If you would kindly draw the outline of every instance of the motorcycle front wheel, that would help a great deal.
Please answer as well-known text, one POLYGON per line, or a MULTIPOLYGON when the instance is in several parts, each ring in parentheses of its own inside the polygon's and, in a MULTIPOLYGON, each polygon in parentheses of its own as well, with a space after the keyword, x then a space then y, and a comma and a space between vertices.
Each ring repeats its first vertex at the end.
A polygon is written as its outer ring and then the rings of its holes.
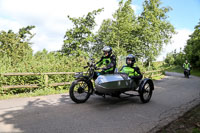
POLYGON ((77 79, 79 80, 75 80, 70 87, 69 94, 71 99, 76 103, 82 103, 86 102, 89 98, 91 94, 91 89, 88 83, 83 79, 77 79))

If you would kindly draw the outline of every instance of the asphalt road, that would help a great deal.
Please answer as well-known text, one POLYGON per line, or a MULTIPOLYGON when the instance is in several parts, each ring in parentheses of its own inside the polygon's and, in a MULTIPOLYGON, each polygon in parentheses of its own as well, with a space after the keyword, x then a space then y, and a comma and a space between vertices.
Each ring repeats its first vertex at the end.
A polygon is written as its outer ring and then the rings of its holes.
POLYGON ((94 95, 84 104, 76 104, 72 102, 67 94, 55 95, 36 97, 5 100, 0 100, 0 133, 5 132, 15 132, 38 133, 141 133, 154 132, 162 126, 167 124, 181 115, 192 107, 200 103, 200 78, 193 76, 188 79, 184 78, 182 74, 166 72, 166 77, 162 80, 154 81, 155 89, 150 102, 146 104, 141 103, 139 97, 123 98, 122 99, 110 97, 109 96, 104 99, 102 97, 94 95))

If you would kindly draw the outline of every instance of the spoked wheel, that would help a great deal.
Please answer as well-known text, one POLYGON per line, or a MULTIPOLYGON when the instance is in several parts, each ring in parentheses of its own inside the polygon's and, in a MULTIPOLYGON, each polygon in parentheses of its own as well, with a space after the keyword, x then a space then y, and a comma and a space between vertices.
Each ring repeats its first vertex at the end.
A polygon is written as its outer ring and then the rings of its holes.
POLYGON ((142 87, 140 91, 139 90, 140 100, 144 103, 146 103, 150 101, 152 95, 153 87, 152 83, 149 81, 147 81, 142 87))
POLYGON ((88 83, 84 80, 83 79, 79 79, 79 80, 74 81, 71 86, 69 91, 70 97, 74 102, 79 103, 83 103, 87 101, 91 94, 91 88, 90 88, 88 83))

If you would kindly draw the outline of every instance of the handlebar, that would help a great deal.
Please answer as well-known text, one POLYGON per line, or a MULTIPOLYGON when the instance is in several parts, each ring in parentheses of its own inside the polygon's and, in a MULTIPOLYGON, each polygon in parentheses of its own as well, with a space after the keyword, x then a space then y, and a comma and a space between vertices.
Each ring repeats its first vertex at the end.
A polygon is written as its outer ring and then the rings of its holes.
POLYGON ((92 62, 87 62, 87 66, 83 66, 84 69, 88 68, 92 68, 91 67, 95 69, 96 70, 101 70, 102 68, 97 67, 93 59, 92 62))

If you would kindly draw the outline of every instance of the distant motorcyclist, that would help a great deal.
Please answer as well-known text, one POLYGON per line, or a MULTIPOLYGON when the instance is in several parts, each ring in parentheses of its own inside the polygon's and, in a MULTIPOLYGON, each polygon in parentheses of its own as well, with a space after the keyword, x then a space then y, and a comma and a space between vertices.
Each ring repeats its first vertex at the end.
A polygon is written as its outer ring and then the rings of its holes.
POLYGON ((126 65, 121 68, 120 71, 120 72, 125 73, 127 73, 130 78, 133 79, 138 80, 142 79, 143 76, 140 71, 139 66, 138 68, 135 64, 136 60, 135 61, 135 56, 134 56, 131 54, 129 54, 126 58, 126 65))
POLYGON ((183 65, 184 71, 184 73, 186 69, 187 70, 189 71, 189 76, 190 74, 190 69, 191 67, 190 62, 189 64, 187 59, 183 65))
POLYGON ((116 57, 113 53, 112 55, 112 48, 108 46, 105 46, 102 50, 104 54, 101 58, 96 64, 97 64, 97 67, 102 67, 101 75, 102 74, 113 74, 116 67, 116 57))

